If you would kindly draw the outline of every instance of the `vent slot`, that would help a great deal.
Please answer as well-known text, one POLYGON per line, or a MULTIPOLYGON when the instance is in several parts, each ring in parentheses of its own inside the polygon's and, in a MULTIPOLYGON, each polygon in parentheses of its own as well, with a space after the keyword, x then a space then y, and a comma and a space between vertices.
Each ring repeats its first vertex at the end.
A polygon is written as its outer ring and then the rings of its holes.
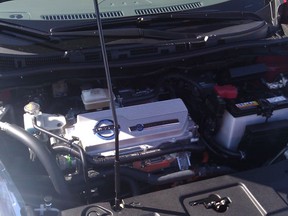
POLYGON ((145 9, 135 10, 135 13, 138 15, 158 14, 161 13, 173 12, 187 10, 199 8, 203 6, 204 5, 200 2, 196 2, 194 3, 179 5, 171 6, 155 8, 151 8, 145 9))
MULTIPOLYGON (((52 21, 65 20, 81 20, 94 19, 96 18, 96 14, 94 13, 84 13, 82 14, 71 14, 47 15, 40 15, 41 19, 46 20, 52 21)), ((100 13, 100 17, 103 18, 110 18, 121 17, 123 16, 123 12, 121 11, 114 11, 110 12, 104 12, 100 13)))

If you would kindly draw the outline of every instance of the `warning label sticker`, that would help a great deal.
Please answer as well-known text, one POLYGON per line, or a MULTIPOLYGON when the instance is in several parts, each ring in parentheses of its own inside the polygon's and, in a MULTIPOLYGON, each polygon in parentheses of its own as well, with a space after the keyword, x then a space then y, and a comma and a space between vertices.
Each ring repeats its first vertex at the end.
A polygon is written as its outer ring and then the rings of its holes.
POLYGON ((276 104, 274 103, 279 103, 285 101, 287 101, 287 98, 283 96, 275 96, 277 97, 267 98, 266 100, 271 103, 276 104))
POLYGON ((260 104, 256 101, 248 101, 250 102, 246 102, 235 104, 237 108, 242 109, 247 109, 256 107, 260 104))

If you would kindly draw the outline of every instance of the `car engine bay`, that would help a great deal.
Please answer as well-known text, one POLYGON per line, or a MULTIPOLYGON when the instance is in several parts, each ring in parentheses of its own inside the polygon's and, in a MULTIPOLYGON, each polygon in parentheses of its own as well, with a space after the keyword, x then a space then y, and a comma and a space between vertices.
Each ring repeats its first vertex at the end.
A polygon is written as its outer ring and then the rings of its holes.
MULTIPOLYGON (((229 60, 216 57, 204 59, 209 63, 199 65, 188 63, 155 69, 137 68, 130 75, 128 70, 120 75, 113 71, 112 77, 113 93, 118 118, 119 140, 121 198, 129 197, 173 187, 192 182, 269 165, 287 158, 285 149, 288 139, 288 93, 287 84, 288 80, 287 67, 284 56, 241 56, 236 60, 229 60)), ((72 206, 88 203, 113 200, 115 149, 114 140, 115 136, 113 119, 109 106, 109 96, 104 77, 96 76, 91 72, 78 72, 68 75, 64 72, 52 77, 39 77, 21 80, 18 85, 1 89, 0 98, 2 102, 0 115, 1 121, 10 123, 1 125, 1 159, 29 206, 37 207, 47 195, 53 196, 56 208, 63 209, 71 207, 71 203, 61 197, 66 193, 77 200, 72 206)))

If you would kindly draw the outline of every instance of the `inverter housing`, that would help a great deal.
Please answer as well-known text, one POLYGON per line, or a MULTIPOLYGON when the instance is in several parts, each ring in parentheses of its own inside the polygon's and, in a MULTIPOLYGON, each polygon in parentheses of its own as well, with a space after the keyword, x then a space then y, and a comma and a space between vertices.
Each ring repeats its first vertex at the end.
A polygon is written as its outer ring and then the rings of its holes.
MULTIPOLYGON (((174 143, 178 141, 186 141, 190 142, 192 138, 198 136, 194 132, 195 124, 190 118, 186 107, 181 99, 173 99, 164 101, 119 108, 116 109, 118 119, 120 152, 130 152, 143 151, 165 145, 166 147, 170 143, 174 143)), ((96 155, 114 155, 114 141, 113 118, 110 110, 100 111, 81 114, 77 115, 77 122, 74 126, 74 130, 70 130, 68 133, 69 136, 74 136, 78 137, 86 153, 93 156, 96 155)))

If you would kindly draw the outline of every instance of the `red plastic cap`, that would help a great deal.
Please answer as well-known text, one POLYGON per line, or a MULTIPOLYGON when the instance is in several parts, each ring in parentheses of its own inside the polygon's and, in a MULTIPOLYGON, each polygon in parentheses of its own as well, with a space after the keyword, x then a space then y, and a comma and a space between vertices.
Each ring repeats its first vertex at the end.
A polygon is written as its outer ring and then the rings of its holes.
POLYGON ((219 96, 226 99, 233 99, 237 98, 238 94, 238 91, 236 87, 232 85, 224 85, 222 86, 216 85, 215 84, 214 89, 219 96))

